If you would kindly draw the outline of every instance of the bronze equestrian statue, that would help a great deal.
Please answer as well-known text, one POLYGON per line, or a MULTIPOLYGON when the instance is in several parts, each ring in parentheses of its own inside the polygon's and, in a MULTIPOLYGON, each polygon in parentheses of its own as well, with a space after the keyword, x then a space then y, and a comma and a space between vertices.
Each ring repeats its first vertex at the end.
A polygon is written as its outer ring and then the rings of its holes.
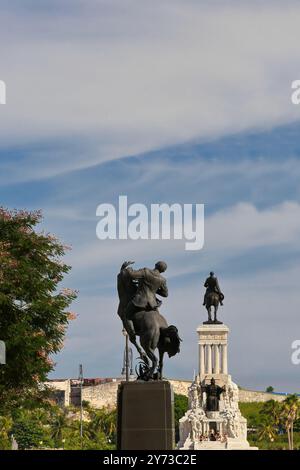
POLYGON ((130 267, 134 262, 126 261, 122 265, 119 273, 117 277, 117 286, 119 298, 118 314, 128 335, 130 340, 134 345, 138 351, 143 364, 140 368, 139 378, 145 380, 162 379, 163 363, 163 359, 165 351, 171 357, 180 352, 180 339, 177 328, 173 325, 168 326, 166 320, 159 312, 158 308, 163 302, 155 296, 168 297, 168 290, 166 280, 161 274, 167 270, 166 262, 161 261, 156 263, 154 269, 146 268, 135 270, 130 267), (159 352, 159 365, 155 352, 157 348, 159 352), (140 346, 137 341, 136 336, 139 336, 140 342, 140 346), (149 364, 149 359, 151 362, 151 367, 149 364))
POLYGON ((224 295, 221 290, 219 284, 218 280, 214 273, 215 272, 210 272, 210 276, 206 280, 203 287, 206 287, 206 291, 203 304, 206 308, 208 313, 208 321, 204 322, 204 324, 209 324, 213 323, 218 324, 223 323, 217 320, 217 313, 219 305, 223 305, 224 295), (212 307, 214 307, 214 320, 212 320, 211 311, 212 307))

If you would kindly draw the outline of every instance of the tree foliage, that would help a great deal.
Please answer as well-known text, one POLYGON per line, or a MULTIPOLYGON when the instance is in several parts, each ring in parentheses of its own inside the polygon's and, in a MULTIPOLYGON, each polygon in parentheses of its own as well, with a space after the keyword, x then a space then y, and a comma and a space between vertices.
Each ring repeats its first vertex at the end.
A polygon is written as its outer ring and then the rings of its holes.
POLYGON ((300 448, 300 435, 296 432, 300 429, 299 422, 300 401, 298 395, 289 395, 281 402, 272 400, 262 403, 240 403, 240 408, 242 413, 247 419, 248 428, 252 429, 249 439, 252 444, 264 449, 278 449, 287 448, 291 450, 295 448, 300 448))
POLYGON ((45 381, 48 373, 53 369, 51 354, 56 353, 62 348, 65 331, 72 314, 67 310, 72 300, 76 297, 76 293, 69 289, 58 289, 59 284, 71 268, 61 260, 67 248, 52 235, 34 230, 41 219, 41 212, 10 211, 0 208, 0 339, 5 341, 7 354, 7 365, 0 367, 0 408, 13 406, 22 398, 27 400, 27 396, 40 395, 39 383, 45 381))
POLYGON ((84 414, 83 431, 83 438, 81 441, 80 431, 79 408, 75 409, 71 406, 62 408, 47 402, 41 407, 34 407, 27 409, 22 407, 12 410, 5 416, 0 416, 0 450, 6 450, 11 448, 11 436, 13 435, 18 444, 19 449, 33 449, 50 448, 72 450, 82 449, 87 450, 113 450, 116 446, 116 409, 112 410, 108 408, 96 409, 89 407, 84 414))
POLYGON ((181 417, 183 417, 186 412, 188 408, 188 400, 187 396, 180 394, 176 394, 175 392, 174 397, 174 410, 175 430, 175 437, 176 443, 179 439, 179 421, 181 417))
POLYGON ((24 420, 19 420, 15 422, 13 426, 11 431, 15 438, 18 444, 18 449, 22 450, 41 447, 44 443, 43 439, 44 437, 44 433, 42 428, 40 424, 35 420, 26 420, 22 419, 24 420))

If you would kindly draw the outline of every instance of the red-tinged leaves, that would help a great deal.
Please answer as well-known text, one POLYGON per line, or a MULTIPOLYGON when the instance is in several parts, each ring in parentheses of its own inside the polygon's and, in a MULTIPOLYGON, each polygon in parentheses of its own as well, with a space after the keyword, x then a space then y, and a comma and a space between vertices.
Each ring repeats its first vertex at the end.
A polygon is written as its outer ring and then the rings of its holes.
POLYGON ((6 341, 7 353, 7 365, 0 368, 0 403, 17 400, 18 396, 30 388, 32 394, 39 391, 39 383, 45 380, 48 374, 53 368, 53 362, 50 356, 61 349, 69 320, 73 319, 74 315, 67 310, 72 300, 76 298, 76 291, 66 288, 60 288, 59 284, 71 268, 61 260, 67 247, 60 243, 58 239, 50 234, 39 233, 34 229, 41 219, 41 212, 12 211, 0 207, 0 339, 6 341))

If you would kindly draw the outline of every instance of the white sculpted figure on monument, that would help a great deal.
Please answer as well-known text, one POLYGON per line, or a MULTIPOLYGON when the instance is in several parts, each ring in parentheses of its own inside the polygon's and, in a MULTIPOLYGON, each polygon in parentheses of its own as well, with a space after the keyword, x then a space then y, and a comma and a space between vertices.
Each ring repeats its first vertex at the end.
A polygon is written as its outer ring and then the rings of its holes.
POLYGON ((188 399, 190 409, 194 409, 198 408, 199 402, 199 395, 198 397, 199 392, 199 388, 197 384, 195 383, 193 383, 189 389, 188 396, 189 401, 188 399))

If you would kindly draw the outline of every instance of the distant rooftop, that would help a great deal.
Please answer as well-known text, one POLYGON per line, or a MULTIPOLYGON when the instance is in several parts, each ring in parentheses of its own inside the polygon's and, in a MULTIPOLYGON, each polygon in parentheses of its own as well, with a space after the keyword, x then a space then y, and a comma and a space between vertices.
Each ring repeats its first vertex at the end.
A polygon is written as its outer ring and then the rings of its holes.
MULTIPOLYGON (((94 378, 84 378, 83 383, 83 385, 97 385, 99 384, 111 382, 117 380, 114 378, 103 378, 98 377, 94 378)), ((65 379, 60 378, 58 379, 49 379, 48 382, 65 382, 66 380, 70 380, 71 382, 71 384, 75 384, 79 383, 79 379, 77 378, 63 378, 65 379)))

